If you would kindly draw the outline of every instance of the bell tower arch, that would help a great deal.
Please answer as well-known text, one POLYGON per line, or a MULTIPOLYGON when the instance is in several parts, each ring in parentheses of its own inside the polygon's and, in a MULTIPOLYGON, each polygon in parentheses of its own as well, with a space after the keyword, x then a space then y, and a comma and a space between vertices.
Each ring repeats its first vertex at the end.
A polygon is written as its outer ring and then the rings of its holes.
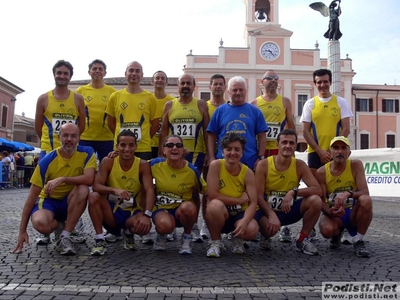
POLYGON ((263 23, 270 23, 279 24, 279 16, 278 12, 279 8, 279 0, 244 0, 246 7, 246 24, 263 23))

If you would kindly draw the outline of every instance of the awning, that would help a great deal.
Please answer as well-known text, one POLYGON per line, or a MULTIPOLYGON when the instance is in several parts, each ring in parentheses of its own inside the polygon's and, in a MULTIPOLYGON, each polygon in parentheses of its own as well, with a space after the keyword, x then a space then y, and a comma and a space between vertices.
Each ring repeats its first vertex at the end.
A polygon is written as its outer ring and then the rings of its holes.
POLYGON ((0 139, 0 149, 1 151, 6 150, 10 152, 27 151, 31 151, 35 149, 33 146, 21 142, 13 141, 8 141, 7 139, 1 138, 0 139))
POLYGON ((0 146, 3 146, 12 148, 14 147, 12 143, 9 141, 3 138, 0 138, 0 146))
POLYGON ((30 151, 34 150, 34 147, 30 145, 20 142, 14 141, 10 142, 12 143, 16 151, 30 151))

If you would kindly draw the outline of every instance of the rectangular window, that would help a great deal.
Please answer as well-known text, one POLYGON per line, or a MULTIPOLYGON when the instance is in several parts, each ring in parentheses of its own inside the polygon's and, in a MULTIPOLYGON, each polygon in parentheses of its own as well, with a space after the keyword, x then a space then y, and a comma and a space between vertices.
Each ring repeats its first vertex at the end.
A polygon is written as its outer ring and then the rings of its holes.
POLYGON ((37 135, 35 134, 30 133, 26 133, 26 141, 29 142, 36 143, 37 141, 37 135))
POLYGON ((388 134, 386 137, 386 147, 389 148, 395 148, 395 135, 391 134, 388 134))
POLYGON ((7 127, 7 123, 8 111, 8 107, 6 106, 2 106, 2 113, 1 126, 5 128, 7 127))
POLYGON ((360 134, 360 149, 369 149, 369 135, 367 134, 360 134))
POLYGON ((382 112, 394 112, 398 113, 399 111, 399 99, 382 99, 382 112))
POLYGON ((372 112, 373 110, 373 105, 372 98, 367 99, 361 98, 356 98, 356 111, 365 112, 372 112))
POLYGON ((297 99, 298 107, 298 116, 301 116, 302 114, 303 109, 304 105, 308 98, 308 96, 309 95, 299 94, 297 98, 299 99, 297 99))
POLYGON ((200 99, 204 100, 205 101, 210 100, 211 94, 210 92, 201 92, 200 95, 200 99))

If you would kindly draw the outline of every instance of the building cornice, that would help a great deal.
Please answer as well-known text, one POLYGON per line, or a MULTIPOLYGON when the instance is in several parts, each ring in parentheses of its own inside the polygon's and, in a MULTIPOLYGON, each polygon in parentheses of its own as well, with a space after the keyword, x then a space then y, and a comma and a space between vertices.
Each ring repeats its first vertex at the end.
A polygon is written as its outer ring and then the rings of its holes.
POLYGON ((12 83, 0 76, 0 89, 9 94, 12 96, 15 96, 26 91, 19 87, 12 83))

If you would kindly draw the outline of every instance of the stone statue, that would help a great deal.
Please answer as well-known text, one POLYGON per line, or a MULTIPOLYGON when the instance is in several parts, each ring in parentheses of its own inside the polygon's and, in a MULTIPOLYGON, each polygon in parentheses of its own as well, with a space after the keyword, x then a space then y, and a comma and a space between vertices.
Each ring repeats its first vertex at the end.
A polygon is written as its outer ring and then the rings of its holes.
POLYGON ((324 37, 329 39, 330 40, 339 40, 342 35, 339 28, 339 17, 341 14, 340 1, 342 0, 335 0, 330 3, 329 8, 324 4, 325 3, 319 2, 311 3, 309 6, 313 9, 318 11, 325 17, 329 17, 330 18, 328 31, 324 34, 324 37))

